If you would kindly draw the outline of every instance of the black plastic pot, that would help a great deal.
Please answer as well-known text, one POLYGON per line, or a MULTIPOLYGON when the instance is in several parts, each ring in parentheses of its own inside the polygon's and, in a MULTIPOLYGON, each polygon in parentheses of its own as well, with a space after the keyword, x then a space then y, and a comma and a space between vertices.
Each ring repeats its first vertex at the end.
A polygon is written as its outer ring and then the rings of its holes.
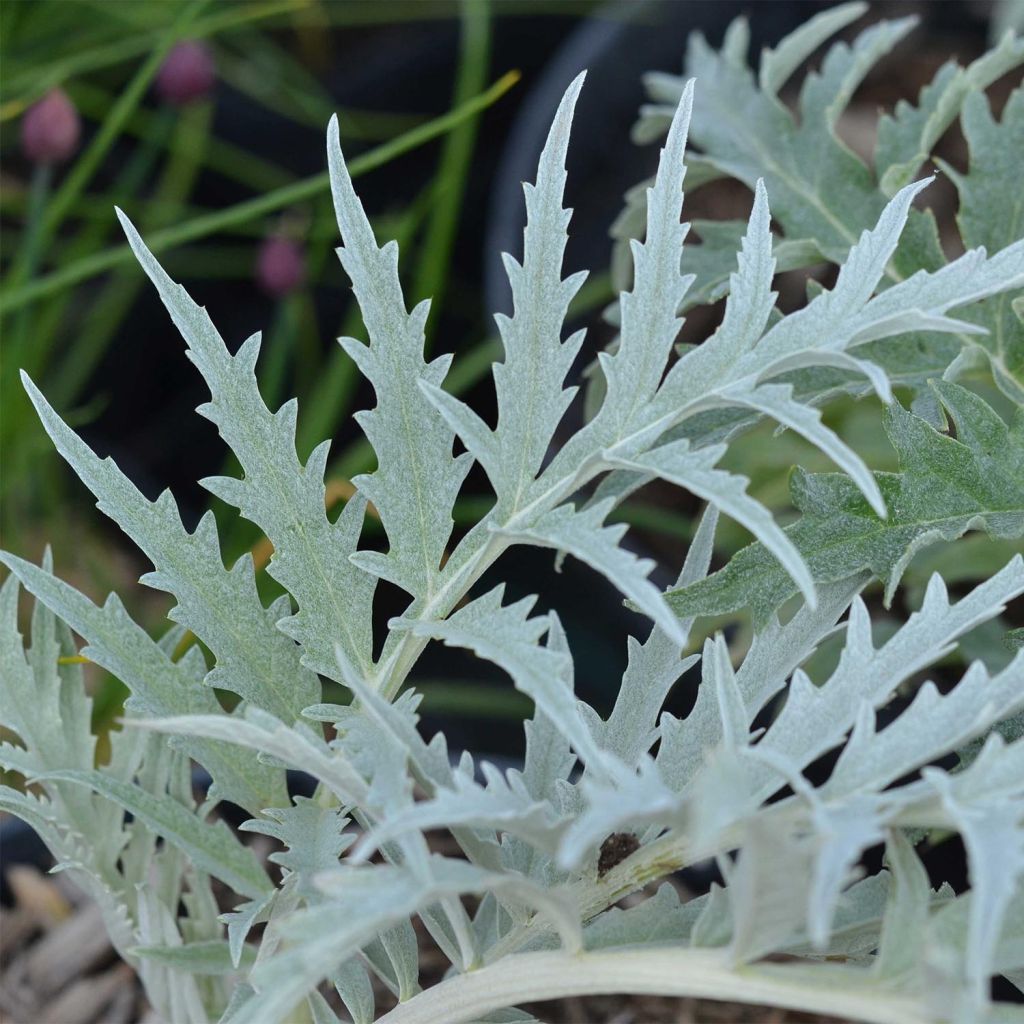
POLYGON ((608 230, 619 211, 625 191, 654 172, 658 153, 657 146, 637 147, 630 142, 630 130, 646 97, 641 78, 646 71, 681 71, 688 34, 700 31, 716 46, 730 21, 743 13, 751 17, 751 53, 784 36, 819 11, 832 5, 828 2, 751 4, 736 0, 699 3, 667 0, 615 0, 581 23, 556 52, 532 87, 507 135, 489 207, 485 255, 487 308, 510 312, 510 292, 499 253, 521 254, 525 215, 521 183, 535 179, 537 163, 556 107, 567 86, 582 70, 588 74, 576 108, 568 157, 567 205, 574 209, 566 260, 567 272, 583 268, 600 270, 609 266, 611 249, 608 230))

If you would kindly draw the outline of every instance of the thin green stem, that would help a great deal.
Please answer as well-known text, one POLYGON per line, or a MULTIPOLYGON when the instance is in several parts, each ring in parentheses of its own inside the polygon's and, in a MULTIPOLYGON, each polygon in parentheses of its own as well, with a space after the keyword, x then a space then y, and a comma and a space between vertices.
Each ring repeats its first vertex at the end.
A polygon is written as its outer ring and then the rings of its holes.
POLYGON ((482 682, 472 681, 453 683, 447 680, 433 679, 416 679, 413 684, 422 698, 420 709, 424 713, 460 716, 476 716, 522 722, 531 712, 534 703, 519 691, 492 686, 482 682))
MULTIPOLYGON (((16 115, 37 95, 64 81, 93 71, 123 63, 150 52, 159 45, 167 27, 161 27, 148 31, 122 33, 113 41, 58 58, 48 65, 28 67, 11 75, 6 82, 5 94, 26 94, 18 99, 5 102, 0 119, 16 115)), ((194 21, 189 28, 189 35, 194 38, 205 38, 241 25, 251 24, 300 10, 307 0, 279 0, 271 3, 223 7, 216 13, 194 21)))
MULTIPOLYGON (((475 145, 479 118, 475 117, 466 121, 446 137, 437 169, 435 199, 424 237, 412 290, 413 302, 430 298, 434 314, 426 326, 427 352, 436 325, 450 271, 453 246, 462 208, 468 171, 475 145)), ((461 48, 459 68, 452 105, 459 106, 481 90, 486 79, 490 59, 491 41, 489 7, 488 0, 463 0, 461 7, 461 48)))
POLYGON ((282 65, 287 59, 290 67, 291 57, 284 48, 274 48, 266 34, 250 30, 229 42, 222 42, 218 49, 217 62, 220 75, 228 84, 264 107, 304 126, 319 131, 335 111, 335 104, 329 95, 323 94, 319 83, 314 78, 298 88, 282 65))
POLYGON ((28 265, 30 275, 34 270, 40 256, 41 231, 53 178, 53 166, 50 162, 36 165, 32 173, 29 194, 28 213, 24 245, 26 250, 24 258, 28 265))
POLYGON ((324 373, 324 365, 327 360, 322 345, 313 293, 310 288, 305 288, 294 296, 295 342, 292 358, 294 369, 292 383, 292 394, 299 396, 311 393, 316 383, 324 373))
MULTIPOLYGON (((286 185, 294 180, 294 175, 253 153, 213 135, 208 141, 203 161, 206 166, 225 177, 257 192, 269 191, 286 185)), ((80 81, 69 87, 69 91, 81 112, 87 116, 100 118, 113 102, 113 96, 106 90, 90 82, 80 81)), ((166 136, 161 133, 161 111, 153 112, 139 106, 123 125, 123 133, 144 140, 157 137, 163 147, 167 145, 166 136)), ((109 204, 104 204, 103 215, 109 218, 109 204)))
POLYGON ((264 401, 268 408, 273 410, 277 408, 286 389, 286 379, 289 367, 289 357, 294 348, 297 329, 298 312, 295 301, 298 297, 294 295, 283 298, 278 302, 268 340, 265 346, 265 355, 260 375, 261 387, 264 401))
MULTIPOLYGON (((208 0, 196 0, 184 8, 171 27, 163 33, 160 42, 121 93, 86 150, 78 159, 49 204, 40 228, 39 246, 45 250, 56 234, 73 205, 88 184, 122 131, 124 125, 138 105, 168 52, 208 0)), ((23 254, 9 273, 9 279, 15 287, 28 278, 28 266, 23 254)))
MULTIPOLYGON (((0 377, 0 463, 5 468, 2 476, 3 510, 3 529, 9 546, 14 547, 13 536, 18 527, 18 517, 10 513, 14 505, 11 496, 23 491, 35 494, 35 507, 40 507, 37 493, 40 484, 61 478, 52 472, 53 448, 18 380, 17 373, 2 373, 0 377)), ((35 312, 30 343, 17 353, 5 336, 4 357, 6 365, 24 368, 36 375, 47 365, 47 356, 68 322, 67 311, 73 296, 71 292, 64 292, 35 312)), ((147 178, 155 163, 159 149, 153 144, 137 148, 118 173, 113 188, 131 193, 135 192, 147 178)), ((111 224, 91 223, 75 237, 68 248, 84 255, 99 245, 109 232, 111 224)), ((72 412, 69 421, 86 421, 97 413, 94 404, 72 412)), ((78 332, 72 331, 71 337, 76 340, 65 365, 72 366, 77 360, 76 352, 81 341, 78 332)), ((86 316, 85 334, 89 332, 90 311, 86 316)))
MULTIPOLYGON (((43 226, 47 204, 50 194, 53 177, 53 164, 44 162, 34 168, 31 177, 25 232, 19 251, 19 260, 23 264, 25 277, 30 278, 34 275, 38 266, 43 245, 43 226)), ((29 323, 27 312, 23 312, 17 319, 13 330, 6 340, 8 350, 16 355, 22 351, 25 336, 29 323)))
MULTIPOLYGON (((154 136, 135 149, 119 171, 110 188, 111 195, 136 193, 141 190, 156 167, 161 148, 172 135, 174 121, 170 111, 164 111, 158 122, 154 136)), ((44 360, 56 341, 58 331, 68 326, 67 310, 74 297, 71 291, 62 294, 36 311, 36 343, 44 360)), ((103 220, 95 220, 83 225, 59 257, 69 262, 83 258, 106 241, 114 226, 108 213, 114 201, 105 202, 106 211, 103 220)), ((32 372, 31 364, 25 368, 32 372)), ((71 404, 69 399, 61 404, 71 404)))
MULTIPOLYGON (((261 105, 319 133, 333 113, 338 113, 343 129, 343 138, 375 142, 383 141, 412 129, 427 119, 420 115, 337 107, 333 99, 318 80, 285 47, 278 45, 269 35, 249 27, 239 38, 223 44, 218 56, 218 67, 225 81, 261 105)), ((476 92, 484 88, 482 82, 476 92)))
MULTIPOLYGON (((152 252, 159 253, 173 246, 203 238, 229 227, 255 219, 326 192, 329 188, 329 176, 325 171, 268 194, 155 233, 146 240, 152 252)), ((354 159, 349 165, 350 174, 354 178, 434 139, 495 102, 519 80, 519 72, 509 72, 482 94, 460 108, 429 122, 354 159)), ((133 260, 130 247, 123 245, 93 255, 38 280, 5 290, 3 313, 9 313, 45 296, 133 260)))
MULTIPOLYGON (((143 283, 142 276, 121 271, 110 280, 88 313, 82 333, 75 340, 58 370, 52 390, 56 400, 69 404, 77 399, 82 388, 109 346, 111 339, 130 309, 143 283)), ((154 193, 155 204, 144 210, 142 225, 144 231, 154 230, 173 220, 188 198, 203 162, 203 155, 211 137, 212 107, 207 103, 193 105, 179 113, 164 110, 165 119, 174 125, 173 142, 170 148, 171 158, 164 167, 154 193)))
MULTIPOLYGON (((26 404, 16 383, 17 376, 12 369, 21 365, 24 353, 28 345, 31 317, 28 310, 23 310, 16 319, 8 336, 4 338, 3 372, 0 376, 0 401, 6 421, 0 428, 0 442, 7 481, 23 479, 32 462, 33 453, 31 445, 17 446, 6 443, 15 433, 15 427, 26 404)), ((39 260, 42 222, 52 182, 52 164, 37 164, 32 173, 25 231, 21 251, 27 276, 31 277, 35 272, 39 260)), ((7 537, 7 543, 11 544, 13 538, 7 537)))
MULTIPOLYGON (((357 386, 358 375, 353 362, 341 347, 337 346, 330 353, 325 360, 309 401, 304 403, 297 430, 297 448, 304 459, 319 441, 332 437, 338 424, 347 413, 357 386)), ((340 337, 358 337, 362 324, 357 305, 351 303, 342 322, 340 332, 340 337)))

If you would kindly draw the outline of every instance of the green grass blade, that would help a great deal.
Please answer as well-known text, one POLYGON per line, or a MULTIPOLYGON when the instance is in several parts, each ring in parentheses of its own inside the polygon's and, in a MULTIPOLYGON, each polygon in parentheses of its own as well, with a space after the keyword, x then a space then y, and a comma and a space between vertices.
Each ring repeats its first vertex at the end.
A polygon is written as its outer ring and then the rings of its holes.
MULTIPOLYGON (((229 227, 246 222, 328 191, 329 178, 327 173, 320 173, 256 198, 156 233, 148 239, 151 251, 158 253, 177 245, 203 238, 229 227)), ((519 80, 519 72, 512 71, 499 78, 490 88, 460 108, 432 120, 352 160, 349 166, 350 174, 355 177, 385 164, 391 160, 440 136, 495 102, 519 80)), ((0 312, 9 313, 41 298, 133 260, 128 245, 121 245, 95 254, 37 280, 7 289, 0 312)))

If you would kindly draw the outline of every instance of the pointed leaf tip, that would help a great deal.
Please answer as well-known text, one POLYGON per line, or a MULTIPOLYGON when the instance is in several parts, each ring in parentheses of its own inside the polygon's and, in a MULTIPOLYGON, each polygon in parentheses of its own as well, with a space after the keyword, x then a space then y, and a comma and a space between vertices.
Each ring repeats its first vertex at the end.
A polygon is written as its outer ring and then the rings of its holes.
POLYGON ((574 103, 578 96, 584 84, 587 74, 587 68, 577 74, 570 82, 564 90, 560 103, 564 104, 567 99, 574 103))
POLYGON ((26 370, 22 369, 19 371, 22 384, 38 415, 45 421, 47 415, 56 415, 47 400, 26 370))
POLYGON ((127 237, 130 246, 134 249, 136 241, 141 240, 138 232, 133 223, 126 213, 119 207, 115 206, 115 213, 124 232, 127 237))

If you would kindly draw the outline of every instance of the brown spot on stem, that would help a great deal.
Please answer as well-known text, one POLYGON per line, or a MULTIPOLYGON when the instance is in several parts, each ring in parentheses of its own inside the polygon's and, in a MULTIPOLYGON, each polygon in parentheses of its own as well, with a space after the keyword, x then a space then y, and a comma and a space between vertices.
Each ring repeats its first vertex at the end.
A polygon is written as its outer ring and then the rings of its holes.
POLYGON ((640 843, 635 834, 631 833, 617 832, 608 836, 601 845, 598 864, 598 878, 602 877, 610 870, 639 849, 640 843))

